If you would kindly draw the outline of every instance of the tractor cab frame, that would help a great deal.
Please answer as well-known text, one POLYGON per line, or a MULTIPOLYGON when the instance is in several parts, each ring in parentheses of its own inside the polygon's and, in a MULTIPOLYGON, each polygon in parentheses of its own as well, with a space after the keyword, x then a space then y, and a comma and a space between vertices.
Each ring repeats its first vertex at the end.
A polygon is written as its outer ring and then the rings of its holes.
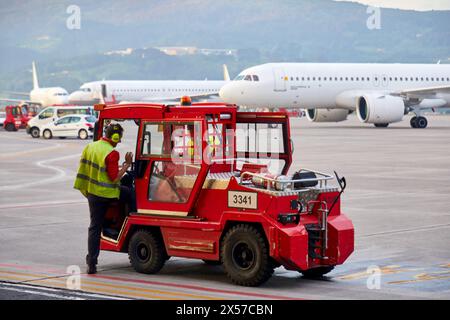
POLYGON ((283 266, 289 270, 296 270, 308 276, 321 276, 344 262, 353 251, 354 233, 352 222, 340 212, 340 195, 344 188, 343 179, 337 179, 342 189, 328 185, 333 176, 305 169, 298 170, 289 177, 289 172, 292 162, 292 142, 290 136, 289 118, 286 112, 267 113, 251 112, 239 112, 234 105, 206 103, 187 106, 172 106, 151 104, 100 105, 94 106, 99 113, 94 139, 100 139, 108 123, 132 120, 139 126, 133 169, 130 173, 136 196, 137 212, 126 213, 111 208, 105 223, 116 228, 114 235, 102 233, 101 250, 127 252, 136 271, 144 273, 157 273, 170 256, 201 259, 208 263, 222 263, 229 278, 236 284, 255 287, 268 280, 276 267, 283 266))

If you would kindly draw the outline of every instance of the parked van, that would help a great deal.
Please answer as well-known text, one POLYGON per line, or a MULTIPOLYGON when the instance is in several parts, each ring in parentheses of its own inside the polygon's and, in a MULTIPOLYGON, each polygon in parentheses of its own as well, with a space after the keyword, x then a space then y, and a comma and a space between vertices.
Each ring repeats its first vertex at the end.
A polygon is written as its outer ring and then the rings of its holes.
POLYGON ((40 126, 53 122, 62 117, 71 114, 90 115, 94 115, 94 110, 92 107, 80 106, 52 106, 44 109, 37 115, 28 121, 28 124, 26 129, 29 134, 34 138, 39 138, 41 134, 40 133, 40 126))

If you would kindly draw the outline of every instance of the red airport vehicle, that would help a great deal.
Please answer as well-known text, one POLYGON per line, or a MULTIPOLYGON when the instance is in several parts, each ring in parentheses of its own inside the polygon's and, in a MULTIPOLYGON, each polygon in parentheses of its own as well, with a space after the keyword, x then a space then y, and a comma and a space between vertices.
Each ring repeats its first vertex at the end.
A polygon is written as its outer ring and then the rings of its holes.
POLYGON ((19 107, 21 107, 22 115, 22 122, 21 127, 26 128, 27 125, 29 120, 34 117, 36 116, 39 111, 39 109, 36 105, 32 105, 24 104, 19 107))
POLYGON ((138 128, 134 165, 123 183, 136 188, 137 212, 126 215, 118 202, 109 208, 102 234, 101 250, 128 253, 131 264, 137 272, 150 274, 157 273, 171 256, 200 259, 209 264, 222 264, 227 275, 233 283, 245 286, 258 286, 270 278, 275 268, 280 266, 301 272, 305 277, 320 277, 345 261, 354 250, 354 228, 351 220, 341 213, 340 197, 346 186, 345 179, 305 169, 298 170, 293 174, 287 175, 292 163, 292 142, 290 138, 289 118, 286 112, 238 112, 235 105, 205 103, 189 106, 173 106, 150 104, 99 105, 94 107, 99 113, 99 119, 96 125, 94 139, 99 139, 108 123, 123 123, 126 133, 128 123, 138 128), (329 185, 336 177, 339 187, 329 185))
POLYGON ((6 106, 5 109, 5 113, 6 115, 5 120, 3 124, 4 129, 8 131, 16 131, 20 128, 22 127, 23 120, 23 116, 21 107, 19 106, 6 106))

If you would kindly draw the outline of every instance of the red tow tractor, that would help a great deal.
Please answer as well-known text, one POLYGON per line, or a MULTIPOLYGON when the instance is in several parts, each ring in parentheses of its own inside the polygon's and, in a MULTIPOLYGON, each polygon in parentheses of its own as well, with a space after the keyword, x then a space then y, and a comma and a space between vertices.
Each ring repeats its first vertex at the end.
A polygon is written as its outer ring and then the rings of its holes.
POLYGON ((222 264, 225 272, 233 283, 245 286, 258 286, 269 279, 277 267, 298 271, 309 277, 320 277, 345 261, 354 250, 354 230, 352 222, 341 212, 340 196, 345 188, 345 179, 301 168, 289 175, 288 171, 292 163, 292 143, 290 137, 289 117, 286 113, 238 112, 236 106, 208 103, 189 106, 171 106, 150 104, 96 105, 99 116, 94 139, 98 139, 109 123, 122 122, 138 127, 135 162, 126 183, 135 188, 138 210, 126 216, 118 204, 110 207, 103 230, 101 244, 102 250, 128 253, 131 264, 137 272, 150 274, 157 273, 171 256, 200 259, 209 264, 222 264), (337 179, 337 187, 330 184, 337 179))
POLYGON ((3 126, 6 131, 16 131, 20 128, 22 127, 23 116, 21 107, 19 106, 6 106, 5 108, 5 112, 6 116, 4 121, 3 126))

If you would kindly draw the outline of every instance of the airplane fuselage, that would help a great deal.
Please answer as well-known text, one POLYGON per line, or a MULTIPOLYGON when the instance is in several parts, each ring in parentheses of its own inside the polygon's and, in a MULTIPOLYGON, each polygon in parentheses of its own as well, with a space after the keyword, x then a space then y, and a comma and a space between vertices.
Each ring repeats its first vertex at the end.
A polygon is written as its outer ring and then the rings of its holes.
POLYGON ((217 95, 219 91, 226 81, 208 81, 210 80, 198 81, 193 80, 191 81, 178 80, 170 81, 120 81, 99 81, 83 84, 80 89, 72 93, 69 98, 69 103, 82 104, 88 104, 99 103, 101 93, 108 99, 113 99, 117 102, 124 101, 157 101, 158 99, 165 100, 173 98, 178 98, 184 96, 217 95))
MULTIPOLYGON (((275 108, 279 107, 308 109, 313 108, 339 108, 354 109, 356 102, 340 94, 351 91, 386 93, 390 93, 407 89, 433 87, 450 85, 450 65, 426 64, 379 64, 321 63, 271 63, 250 68, 245 70, 233 81, 222 88, 220 95, 227 102, 252 107, 262 107, 275 108), (257 82, 253 76, 257 76, 257 82)), ((447 106, 450 106, 450 94, 442 93, 432 97, 447 100, 447 106)))

